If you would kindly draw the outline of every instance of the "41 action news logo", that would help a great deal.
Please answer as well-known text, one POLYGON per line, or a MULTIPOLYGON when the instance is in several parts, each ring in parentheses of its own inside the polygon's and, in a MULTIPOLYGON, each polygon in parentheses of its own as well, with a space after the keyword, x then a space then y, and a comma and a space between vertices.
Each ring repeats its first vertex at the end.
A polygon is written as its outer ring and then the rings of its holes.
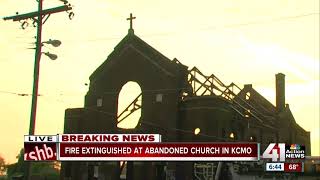
POLYGON ((306 146, 297 144, 285 145, 285 143, 270 143, 269 145, 264 152, 262 156, 262 158, 267 159, 272 159, 273 162, 282 161, 282 162, 286 160, 284 159, 304 159, 305 157, 305 147, 306 146))

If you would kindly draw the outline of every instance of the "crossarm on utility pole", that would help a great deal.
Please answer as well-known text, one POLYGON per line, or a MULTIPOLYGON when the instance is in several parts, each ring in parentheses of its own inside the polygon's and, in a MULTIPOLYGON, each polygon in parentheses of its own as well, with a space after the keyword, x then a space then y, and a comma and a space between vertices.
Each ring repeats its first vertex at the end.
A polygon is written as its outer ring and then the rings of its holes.
MULTIPOLYGON (((10 20, 17 21, 24 20, 30 18, 35 18, 39 16, 39 12, 38 11, 34 11, 34 12, 27 13, 13 16, 5 17, 4 16, 3 20, 10 20)), ((71 10, 73 8, 69 5, 62 5, 64 6, 59 6, 57 7, 44 10, 41 11, 41 15, 44 15, 56 13, 60 12, 65 11, 71 10)))

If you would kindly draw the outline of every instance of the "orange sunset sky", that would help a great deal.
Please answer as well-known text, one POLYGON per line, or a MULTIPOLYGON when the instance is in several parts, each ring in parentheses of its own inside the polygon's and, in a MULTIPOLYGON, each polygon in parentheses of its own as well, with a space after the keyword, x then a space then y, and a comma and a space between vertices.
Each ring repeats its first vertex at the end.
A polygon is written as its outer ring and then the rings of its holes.
MULTIPOLYGON (((286 76, 286 103, 290 104, 290 108, 293 113, 298 124, 311 133, 312 155, 320 155, 319 120, 319 0, 205 0, 201 1, 143 0, 132 1, 116 0, 97 0, 83 1, 69 0, 73 6, 75 15, 73 20, 68 20, 68 14, 64 12, 52 15, 43 27, 43 40, 58 39, 62 41, 62 45, 58 48, 44 47, 43 51, 57 54, 59 58, 55 61, 50 61, 46 56, 42 56, 40 75, 39 93, 36 134, 54 134, 63 132, 64 110, 68 108, 82 107, 85 94, 88 88, 84 83, 89 83, 89 76, 107 57, 114 47, 127 33, 129 25, 126 19, 131 12, 138 18, 134 21, 135 34, 166 56, 171 59, 176 58, 191 69, 194 65, 206 74, 214 74, 226 84, 234 82, 241 87, 245 84, 252 84, 255 89, 268 99, 271 103, 275 104, 275 74, 282 71, 286 76)), ((31 94, 33 73, 34 55, 33 45, 36 29, 31 26, 22 31, 19 22, 5 21, 1 19, 0 25, 0 153, 9 163, 16 162, 15 157, 23 146, 23 135, 28 133, 31 101, 31 96, 18 96, 17 93, 31 94)), ((15 15, 16 12, 23 13, 37 10, 37 0, 0 0, 0 17, 15 15)), ((48 8, 63 5, 59 0, 44 0, 44 8, 48 8)))

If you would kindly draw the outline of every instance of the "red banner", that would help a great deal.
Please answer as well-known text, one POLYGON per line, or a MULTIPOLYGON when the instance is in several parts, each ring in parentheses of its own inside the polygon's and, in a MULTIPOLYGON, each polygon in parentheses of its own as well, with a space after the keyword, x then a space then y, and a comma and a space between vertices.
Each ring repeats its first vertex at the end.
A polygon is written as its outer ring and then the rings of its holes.
POLYGON ((300 163, 284 163, 284 171, 287 172, 303 172, 303 163, 299 162, 300 163))
POLYGON ((29 161, 46 161, 57 160, 57 147, 56 143, 25 143, 24 146, 24 160, 29 161))
POLYGON ((81 161, 86 160, 122 161, 138 160, 141 161, 238 161, 258 161, 258 144, 249 143, 251 144, 223 143, 89 143, 59 143, 59 160, 77 160, 81 161))

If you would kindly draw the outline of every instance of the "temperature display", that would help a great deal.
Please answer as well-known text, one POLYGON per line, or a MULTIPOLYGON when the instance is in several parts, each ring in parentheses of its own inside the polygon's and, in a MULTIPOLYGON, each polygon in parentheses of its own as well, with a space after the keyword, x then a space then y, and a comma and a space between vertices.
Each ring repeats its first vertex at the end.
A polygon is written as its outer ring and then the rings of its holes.
POLYGON ((304 164, 300 162, 298 163, 284 163, 284 171, 287 172, 303 172, 304 168, 303 165, 304 164))

